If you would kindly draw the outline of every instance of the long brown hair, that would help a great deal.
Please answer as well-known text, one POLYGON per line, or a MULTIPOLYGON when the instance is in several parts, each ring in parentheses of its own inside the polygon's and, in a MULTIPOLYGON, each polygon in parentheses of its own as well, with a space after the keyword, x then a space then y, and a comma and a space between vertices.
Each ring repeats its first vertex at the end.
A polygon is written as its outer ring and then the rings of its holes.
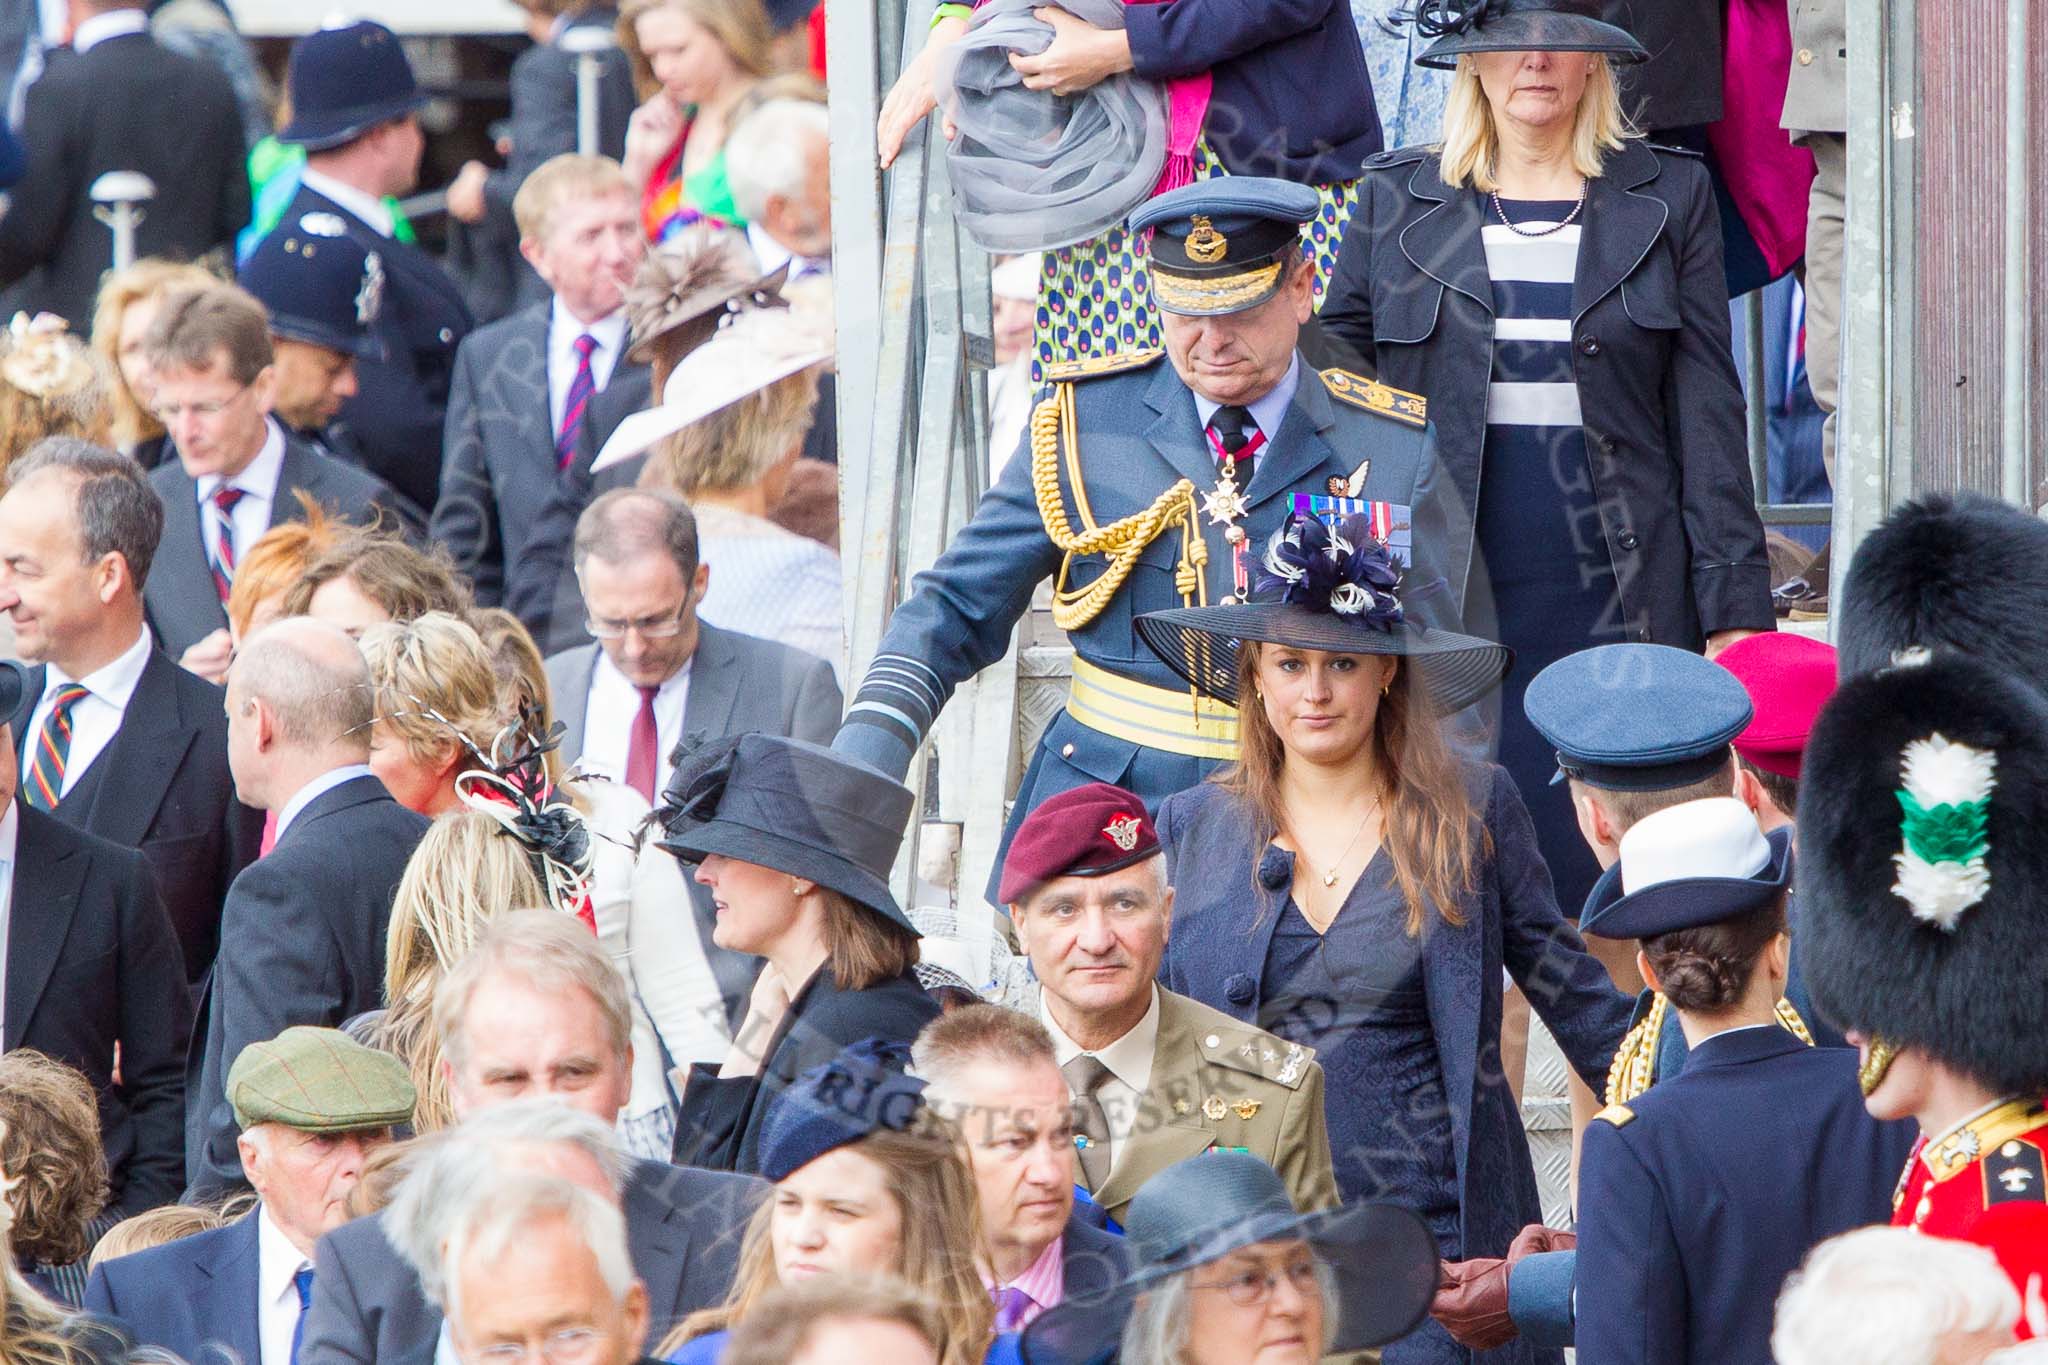
MULTIPOLYGON (((897 1266, 875 1268, 897 1273, 933 1307, 945 1328, 945 1339, 940 1344, 940 1365, 980 1365, 990 1341, 993 1313, 992 1300, 980 1277, 983 1237, 976 1186, 950 1127, 927 1110, 906 1131, 877 1130, 853 1146, 883 1168, 902 1223, 897 1266)), ((731 1328, 754 1311, 762 1298, 779 1286, 770 1237, 775 1198, 771 1192, 747 1226, 732 1287, 723 1305, 693 1312, 667 1336, 653 1354, 665 1358, 695 1337, 731 1328)))
MULTIPOLYGON (((1479 862, 1492 854, 1491 835, 1480 826, 1457 760, 1443 740, 1441 726, 1415 671, 1399 657, 1385 693, 1381 698, 1369 743, 1373 770, 1378 778, 1386 848, 1407 908, 1406 931, 1411 937, 1421 934, 1428 903, 1452 926, 1465 923, 1459 901, 1474 885, 1479 862)), ((1285 831, 1285 811, 1279 782, 1287 760, 1286 750, 1257 697, 1258 642, 1241 644, 1238 663, 1240 757, 1212 778, 1252 810, 1260 843, 1285 831)), ((1273 897, 1257 879, 1255 862, 1252 882, 1263 915, 1273 897)))

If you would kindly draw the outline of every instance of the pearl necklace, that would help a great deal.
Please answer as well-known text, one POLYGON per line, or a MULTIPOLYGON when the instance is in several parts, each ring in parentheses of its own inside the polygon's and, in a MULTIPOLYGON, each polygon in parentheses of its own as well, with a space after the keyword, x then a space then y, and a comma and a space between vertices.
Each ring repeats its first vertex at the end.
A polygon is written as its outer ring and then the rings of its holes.
POLYGON ((1569 213, 1559 222, 1549 227, 1535 230, 1526 230, 1510 221, 1504 210, 1499 190, 1493 191, 1490 197, 1493 208, 1501 223, 1518 236, 1529 238, 1540 238, 1555 234, 1575 221, 1583 211, 1589 192, 1589 179, 1582 177, 1581 186, 1577 202, 1569 213))

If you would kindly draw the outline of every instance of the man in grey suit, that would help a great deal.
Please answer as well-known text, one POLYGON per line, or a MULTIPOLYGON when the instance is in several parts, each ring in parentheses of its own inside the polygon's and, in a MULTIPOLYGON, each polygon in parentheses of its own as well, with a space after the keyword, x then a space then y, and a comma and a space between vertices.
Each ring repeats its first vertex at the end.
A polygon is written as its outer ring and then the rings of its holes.
POLYGON ((271 525, 305 516, 296 494, 303 492, 332 515, 364 525, 400 507, 389 485, 362 470, 319 455, 285 431, 271 415, 277 380, 268 316, 261 304, 238 286, 222 284, 165 298, 143 344, 157 381, 155 404, 177 454, 151 473, 151 484, 165 507, 161 543, 144 590, 147 619, 166 652, 212 681, 224 676, 230 652, 225 606, 237 561, 271 525))
POLYGON ((539 910, 510 912, 489 922, 474 948, 449 972, 436 998, 435 1027, 457 1125, 423 1148, 385 1212, 344 1225, 321 1237, 299 1361, 306 1365, 431 1365, 444 1338, 438 1252, 460 1207, 514 1170, 541 1170, 593 1188, 622 1209, 635 1275, 646 1285, 657 1337, 691 1312, 722 1302, 734 1277, 742 1234, 767 1186, 755 1178, 633 1159, 618 1149, 612 1131, 631 1088, 630 1006, 623 980, 590 934, 568 916, 539 910))
POLYGON ((614 161, 565 153, 534 170, 513 201, 524 256, 550 285, 552 297, 470 334, 457 353, 444 432, 444 465, 430 530, 472 581, 479 606, 501 605, 509 566, 515 565, 547 499, 573 455, 593 397, 640 367, 623 360, 628 338, 624 294, 644 254, 636 194, 614 161))
MULTIPOLYGON (((697 620, 697 609, 709 580, 709 567, 699 562, 696 522, 687 505, 673 494, 651 489, 617 489, 597 497, 577 521, 572 558, 594 643, 559 653, 546 660, 555 713, 567 728, 561 756, 587 772, 624 783, 652 801, 667 783, 677 746, 688 739, 759 732, 823 743, 829 741, 839 722, 843 697, 827 661, 778 643, 716 628, 697 620)), ((692 883, 698 930, 735 1026, 741 1018, 760 959, 719 948, 711 940, 712 906, 708 891, 692 883)))

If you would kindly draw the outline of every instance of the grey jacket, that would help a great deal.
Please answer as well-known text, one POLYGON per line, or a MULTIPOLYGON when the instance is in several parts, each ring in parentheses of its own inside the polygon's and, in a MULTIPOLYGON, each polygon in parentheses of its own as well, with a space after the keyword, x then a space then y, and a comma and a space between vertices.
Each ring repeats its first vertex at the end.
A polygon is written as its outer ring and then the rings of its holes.
POLYGON ((1847 66, 1845 0, 1789 0, 1793 54, 1780 126, 1796 133, 1846 131, 1846 88, 1847 66))

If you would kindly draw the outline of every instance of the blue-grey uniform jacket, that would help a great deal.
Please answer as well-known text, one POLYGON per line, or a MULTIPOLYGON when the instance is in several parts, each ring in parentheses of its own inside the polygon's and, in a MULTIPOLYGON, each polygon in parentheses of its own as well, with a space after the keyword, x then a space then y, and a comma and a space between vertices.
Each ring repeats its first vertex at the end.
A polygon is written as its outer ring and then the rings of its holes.
MULTIPOLYGON (((1031 439, 1023 445, 935 566, 915 578, 853 700, 834 747, 899 776, 956 686, 1003 656, 1037 586, 1060 570, 1063 556, 1042 519, 1032 479, 1031 439)), ((1294 398, 1277 433, 1255 456, 1243 522, 1255 554, 1284 520, 1294 493, 1325 495, 1363 469, 1356 497, 1408 506, 1414 512, 1412 586, 1442 582, 1434 553, 1454 512, 1443 504, 1433 435, 1421 400, 1338 371, 1317 372, 1303 362, 1294 398)), ((1071 382, 1087 510, 1102 527, 1148 508, 1182 478, 1192 482, 1197 502, 1219 479, 1192 392, 1157 351, 1055 367, 1053 383, 1071 382)), ((1094 781, 1117 783, 1139 794, 1154 811, 1163 797, 1201 781, 1218 762, 1104 732, 1063 711, 1049 723, 1019 791, 1003 847, 1020 820, 1048 796, 1094 781)), ((1099 615, 1068 633, 1079 661, 1188 699, 1188 686, 1144 646, 1132 623, 1143 613, 1187 605, 1175 584, 1185 537, 1177 520, 1151 542, 1099 615)), ((1234 590, 1232 553, 1221 526, 1200 515, 1208 604, 1219 603, 1234 590)), ((1431 624, 1456 625, 1456 605, 1440 587, 1411 596, 1411 608, 1431 624)), ((1108 569, 1104 555, 1074 555, 1065 587, 1081 590, 1108 569)), ((1068 522, 1077 533, 1084 523, 1061 458, 1059 496, 1068 522)), ((1161 712, 1162 728, 1169 733, 1194 713, 1191 705, 1161 712)))

